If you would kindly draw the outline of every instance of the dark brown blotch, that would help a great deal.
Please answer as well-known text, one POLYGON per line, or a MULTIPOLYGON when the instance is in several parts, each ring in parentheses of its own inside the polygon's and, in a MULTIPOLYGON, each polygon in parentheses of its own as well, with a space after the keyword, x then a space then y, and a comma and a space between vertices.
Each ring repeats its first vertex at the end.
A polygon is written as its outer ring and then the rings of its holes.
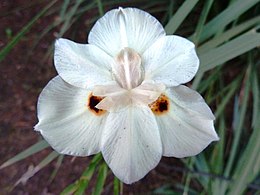
POLYGON ((149 105, 149 106, 155 115, 160 115, 165 114, 169 111, 170 107, 170 103, 169 99, 166 95, 162 94, 157 100, 150 104, 149 105))
POLYGON ((101 115, 105 113, 106 111, 102 109, 99 109, 95 107, 103 98, 98 96, 93 96, 92 93, 91 93, 88 99, 88 107, 90 111, 96 115, 100 116, 101 115))

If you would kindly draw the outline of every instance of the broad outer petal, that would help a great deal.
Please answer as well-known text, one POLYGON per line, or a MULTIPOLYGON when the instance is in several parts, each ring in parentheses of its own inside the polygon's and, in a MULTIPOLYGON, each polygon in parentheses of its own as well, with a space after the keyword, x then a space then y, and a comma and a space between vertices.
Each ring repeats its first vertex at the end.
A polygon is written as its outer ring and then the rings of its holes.
POLYGON ((98 84, 103 84, 112 81, 111 64, 115 61, 110 56, 97 47, 93 45, 83 44, 79 44, 66 39, 60 38, 55 43, 54 63, 58 73, 65 81, 72 85, 83 88, 90 88, 98 84))
POLYGON ((165 36, 165 32, 162 26, 157 19, 152 16, 146 12, 135 8, 118 8, 120 9, 115 9, 108 12, 101 18, 96 22, 89 34, 88 41, 90 44, 94 44, 102 49, 112 56, 116 56, 123 48, 128 47, 133 49, 140 54, 141 54, 149 47, 160 37, 165 36))
POLYGON ((152 169, 159 163, 162 153, 162 149, 160 137, 156 121, 149 107, 135 107, 133 106, 120 112, 109 113, 105 126, 105 129, 102 135, 101 148, 102 153, 105 160, 115 175, 122 181, 127 184, 132 183, 141 179, 152 169))
POLYGON ((100 151, 100 142, 102 131, 103 122, 106 115, 98 116, 89 111, 87 105, 90 92, 87 90, 74 87, 68 84, 61 79, 61 77, 57 76, 49 82, 40 95, 38 102, 38 117, 39 121, 35 128, 36 131, 40 131, 42 135, 53 148, 60 153, 79 156, 85 156, 97 153, 100 151))
POLYGON ((204 149, 213 141, 219 140, 218 136, 215 131, 213 123, 214 117, 210 109, 205 102, 201 96, 196 92, 184 86, 180 85, 180 86, 172 88, 167 90, 166 94, 170 99, 170 108, 168 114, 160 115, 156 117, 160 130, 163 147, 163 156, 171 156, 180 158, 184 157, 197 155, 199 153, 204 149))
POLYGON ((153 80, 159 83, 163 83, 167 86, 177 86, 184 83, 189 82, 195 75, 198 69, 199 65, 199 60, 196 53, 194 44, 188 40, 184 38, 177 36, 173 35, 171 36, 166 36, 161 38, 154 43, 143 55, 143 63, 145 71, 145 78, 149 80, 153 80))

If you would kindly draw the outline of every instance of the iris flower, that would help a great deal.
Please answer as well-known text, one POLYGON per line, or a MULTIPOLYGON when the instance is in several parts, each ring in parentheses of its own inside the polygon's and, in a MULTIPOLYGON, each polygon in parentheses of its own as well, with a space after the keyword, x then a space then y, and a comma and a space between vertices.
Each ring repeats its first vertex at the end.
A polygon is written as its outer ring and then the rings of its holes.
POLYGON ((141 179, 151 170, 156 167, 162 156, 180 158, 195 155, 199 153, 212 142, 219 139, 213 125, 214 116, 202 97, 195 91, 183 85, 191 80, 195 75, 199 66, 199 61, 193 43, 182 37, 173 35, 167 36, 161 24, 151 15, 141 10, 134 8, 121 8, 111 10, 96 22, 88 36, 88 44, 79 44, 66 39, 59 38, 55 44, 54 62, 58 75, 50 81, 40 94, 38 101, 38 123, 35 127, 55 150, 63 154, 78 156, 88 156, 101 152, 106 162, 116 176, 127 185, 141 179))

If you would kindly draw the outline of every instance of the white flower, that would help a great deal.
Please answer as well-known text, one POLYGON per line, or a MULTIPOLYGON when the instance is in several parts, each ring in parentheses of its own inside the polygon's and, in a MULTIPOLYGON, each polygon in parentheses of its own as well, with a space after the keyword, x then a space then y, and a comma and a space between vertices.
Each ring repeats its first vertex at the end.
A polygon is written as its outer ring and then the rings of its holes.
POLYGON ((39 122, 35 127, 56 151, 65 154, 80 156, 86 156, 95 154, 101 151, 105 160, 116 176, 125 183, 129 184, 139 180, 158 164, 162 156, 175 157, 179 158, 198 154, 213 141, 218 140, 213 124, 214 116, 202 97, 196 92, 181 84, 191 81, 198 69, 199 60, 196 54, 193 43, 179 36, 166 36, 164 29, 158 21, 146 12, 133 8, 119 8, 108 12, 96 22, 89 35, 88 40, 89 44, 78 44, 65 39, 56 40, 54 58, 55 66, 59 75, 49 82, 40 95, 38 102, 38 114, 39 122))

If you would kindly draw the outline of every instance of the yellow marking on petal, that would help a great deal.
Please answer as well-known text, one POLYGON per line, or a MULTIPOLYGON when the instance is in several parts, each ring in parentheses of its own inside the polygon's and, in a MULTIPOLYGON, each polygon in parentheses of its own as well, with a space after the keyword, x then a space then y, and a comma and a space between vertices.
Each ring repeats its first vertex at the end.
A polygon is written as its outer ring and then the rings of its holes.
POLYGON ((155 115, 160 115, 168 113, 168 112, 170 108, 170 101, 168 97, 166 95, 162 94, 158 99, 150 104, 149 105, 150 108, 155 115))
POLYGON ((94 114, 98 116, 100 116, 106 113, 106 110, 96 108, 95 106, 103 99, 103 97, 95 96, 91 95, 93 94, 91 93, 88 98, 88 103, 87 105, 90 111, 94 114))

